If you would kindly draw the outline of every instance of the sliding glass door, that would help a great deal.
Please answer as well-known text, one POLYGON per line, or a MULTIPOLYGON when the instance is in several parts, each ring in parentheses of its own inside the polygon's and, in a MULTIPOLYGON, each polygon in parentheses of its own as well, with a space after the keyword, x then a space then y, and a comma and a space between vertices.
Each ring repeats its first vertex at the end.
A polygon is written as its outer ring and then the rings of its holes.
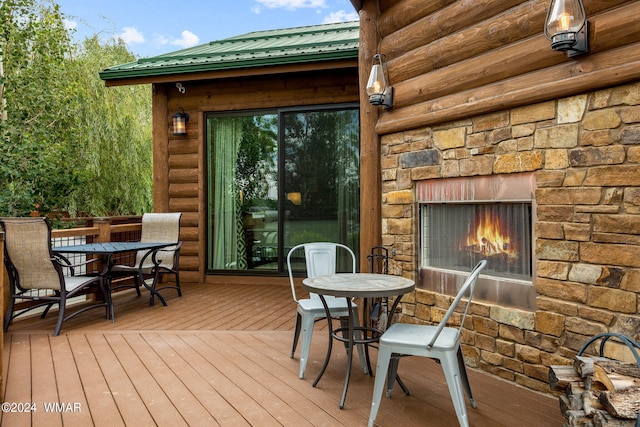
POLYGON ((344 243, 358 253, 359 231, 359 119, 357 107, 352 105, 339 108, 319 108, 312 110, 291 110, 248 112, 239 114, 211 114, 207 115, 208 225, 208 272, 232 273, 275 274, 284 273, 286 255, 289 249, 299 243, 315 241, 328 241, 344 243))

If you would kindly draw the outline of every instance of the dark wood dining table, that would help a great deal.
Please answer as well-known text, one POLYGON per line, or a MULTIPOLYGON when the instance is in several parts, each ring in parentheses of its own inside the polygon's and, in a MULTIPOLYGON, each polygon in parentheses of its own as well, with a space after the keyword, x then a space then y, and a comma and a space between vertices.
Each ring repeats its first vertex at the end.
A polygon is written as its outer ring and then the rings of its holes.
POLYGON ((155 273, 150 285, 144 278, 142 270, 145 259, 150 257, 154 265, 158 266, 160 262, 156 257, 157 252, 161 249, 170 246, 174 246, 176 242, 108 242, 90 243, 67 246, 56 246, 51 249, 55 254, 73 254, 96 255, 102 258, 103 264, 100 274, 103 278, 106 285, 106 294, 109 299, 107 302, 111 308, 111 314, 112 322, 114 319, 114 311, 111 299, 111 283, 109 275, 112 265, 113 267, 112 256, 119 254, 142 251, 147 251, 139 265, 138 270, 140 281, 143 285, 153 296, 157 296, 163 306, 167 306, 166 301, 156 289, 156 284, 159 276, 157 267, 155 273))

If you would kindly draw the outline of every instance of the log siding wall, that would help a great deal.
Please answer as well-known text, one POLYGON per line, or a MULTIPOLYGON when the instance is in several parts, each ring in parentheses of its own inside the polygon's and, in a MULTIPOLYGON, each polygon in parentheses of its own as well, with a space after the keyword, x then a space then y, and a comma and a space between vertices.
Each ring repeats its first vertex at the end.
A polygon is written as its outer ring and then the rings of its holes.
POLYGON ((307 71, 295 73, 198 81, 182 81, 185 92, 180 94, 174 82, 154 85, 154 97, 165 103, 164 115, 158 120, 162 123, 154 128, 154 170, 155 208, 159 211, 167 210, 183 212, 181 224, 181 237, 183 244, 180 263, 181 279, 187 282, 210 283, 235 281, 228 276, 220 276, 219 280, 205 274, 206 258, 206 141, 204 117, 206 113, 279 108, 297 106, 348 103, 359 101, 357 69, 354 62, 352 68, 316 71, 310 65, 307 71), (186 136, 175 136, 171 133, 172 116, 181 107, 190 115, 186 136), (166 188, 163 192, 158 187, 166 188))
MULTIPOLYGON (((379 7, 377 51, 388 55, 390 83, 395 87, 395 108, 381 112, 375 128, 381 142, 382 212, 382 242, 396 249, 389 272, 417 279, 418 263, 416 181, 453 177, 532 172, 536 174, 535 206, 538 220, 534 232, 537 267, 534 277, 537 308, 533 313, 475 301, 471 318, 463 333, 463 350, 468 364, 530 388, 549 393, 549 366, 567 364, 589 337, 604 331, 624 333, 637 340, 640 336, 640 212, 640 28, 640 1, 584 1, 591 25, 591 53, 571 60, 562 53, 552 51, 542 32, 548 0, 431 0, 364 0, 363 10, 379 7), (403 166, 402 155, 427 150, 436 152, 434 164, 403 166)), ((403 322, 437 323, 452 298, 420 289, 403 304, 403 322)), ((611 357, 625 358, 621 350, 613 346, 611 357)))
POLYGON ((384 134, 537 102, 640 79, 640 2, 619 0, 603 1, 584 1, 591 28, 591 52, 581 58, 570 60, 562 53, 552 51, 542 32, 549 0, 518 1, 514 0, 437 1, 402 0, 398 2, 381 1, 379 31, 381 38, 378 50, 388 56, 390 82, 395 88, 395 108, 381 117, 376 126, 378 133, 384 134), (413 16, 402 11, 416 9, 420 12, 413 16))

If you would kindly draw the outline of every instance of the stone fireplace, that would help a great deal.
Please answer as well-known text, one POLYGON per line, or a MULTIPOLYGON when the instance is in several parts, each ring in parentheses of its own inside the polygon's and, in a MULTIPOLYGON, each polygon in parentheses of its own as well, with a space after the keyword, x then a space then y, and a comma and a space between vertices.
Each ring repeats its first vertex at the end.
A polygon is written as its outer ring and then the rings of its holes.
POLYGON ((488 261, 487 267, 479 279, 475 298, 504 306, 531 310, 535 309, 535 292, 532 281, 535 259, 533 255, 532 236, 534 209, 535 175, 528 173, 464 178, 455 178, 436 180, 425 180, 416 183, 416 194, 419 223, 418 227, 420 287, 447 295, 455 295, 474 265, 483 258, 488 261))
POLYGON ((466 364, 533 389, 549 393, 549 365, 571 364, 573 356, 591 336, 604 332, 616 332, 640 340, 640 155, 640 82, 628 85, 401 132, 381 136, 382 201, 382 243, 390 248, 389 273, 416 279, 416 293, 402 297, 402 321, 433 324, 441 320, 462 277, 479 256, 495 257, 494 267, 483 271, 461 342, 466 364), (480 225, 492 222, 497 215, 500 223, 480 232, 480 225), (518 263, 503 252, 518 251, 518 263), (518 264, 524 256, 530 263, 518 264))

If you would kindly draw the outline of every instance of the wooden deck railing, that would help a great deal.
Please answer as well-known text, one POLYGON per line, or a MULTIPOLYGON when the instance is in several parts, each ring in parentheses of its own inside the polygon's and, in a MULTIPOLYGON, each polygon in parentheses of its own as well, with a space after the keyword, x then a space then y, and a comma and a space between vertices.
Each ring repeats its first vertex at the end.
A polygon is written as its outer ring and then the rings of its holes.
POLYGON ((128 240, 138 240, 141 229, 141 224, 140 217, 116 217, 112 218, 108 217, 82 219, 81 222, 90 224, 88 226, 63 229, 52 229, 52 238, 80 238, 84 237, 91 242, 103 242, 124 240, 123 235, 134 235, 132 239, 125 239, 128 240), (112 223, 117 220, 117 224, 112 223))
MULTIPOLYGON (((140 240, 141 234, 141 217, 137 216, 133 217, 113 217, 83 218, 70 221, 84 225, 71 228, 57 229, 52 229, 52 241, 55 246, 73 245, 77 244, 116 241, 136 241, 140 240)), ((134 260, 134 254, 123 254, 116 257, 113 261, 121 264, 131 264, 134 260)))

